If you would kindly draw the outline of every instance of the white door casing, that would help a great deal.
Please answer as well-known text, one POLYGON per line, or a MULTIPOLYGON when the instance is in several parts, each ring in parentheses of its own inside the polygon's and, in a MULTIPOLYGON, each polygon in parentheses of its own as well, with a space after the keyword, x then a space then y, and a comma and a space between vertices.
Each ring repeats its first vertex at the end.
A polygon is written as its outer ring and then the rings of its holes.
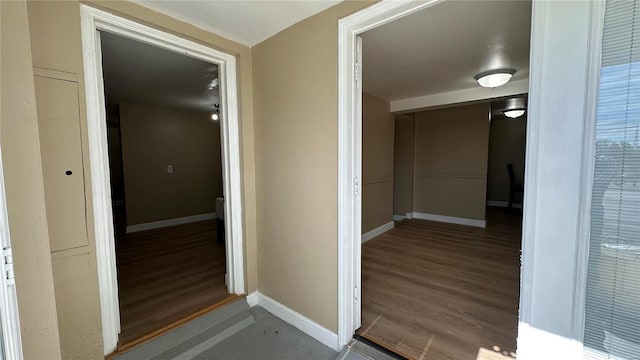
POLYGON ((0 259, 0 315, 2 350, 0 353, 0 358, 21 360, 23 357, 20 330, 18 307, 12 256, 8 214, 6 204, 6 196, 4 184, 4 177, 1 152, 0 153, 0 237, 2 248, 2 259, 0 259))
MULTIPOLYGON (((588 210, 593 162, 593 130, 599 67, 599 33, 602 27, 603 1, 565 2, 533 0, 526 163, 524 215, 518 345, 518 359, 581 359, 586 273, 588 210)), ((339 21, 339 62, 338 85, 339 89, 338 258, 338 337, 340 346, 345 346, 360 325, 360 265, 359 260, 360 242, 360 196, 354 184, 361 177, 361 113, 354 67, 358 34, 436 4, 439 0, 423 2, 383 0, 339 21)))
POLYGON ((101 300, 104 352, 108 354, 116 350, 120 327, 114 233, 112 218, 104 91, 103 86, 101 52, 99 30, 113 33, 218 65, 220 84, 220 116, 222 147, 225 218, 228 288, 230 293, 239 294, 245 293, 243 222, 238 98, 236 60, 234 56, 197 43, 123 18, 81 3, 81 25, 89 146, 94 225, 100 296, 101 300))

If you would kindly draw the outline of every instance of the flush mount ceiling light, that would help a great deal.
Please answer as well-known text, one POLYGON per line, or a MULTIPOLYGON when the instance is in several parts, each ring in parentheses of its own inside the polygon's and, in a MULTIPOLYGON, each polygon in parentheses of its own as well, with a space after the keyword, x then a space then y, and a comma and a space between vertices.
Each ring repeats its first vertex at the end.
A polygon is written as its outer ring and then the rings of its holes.
POLYGON ((220 79, 216 78, 209 82, 208 86, 208 90, 211 90, 209 91, 216 89, 219 85, 219 80, 220 79))
POLYGON ((507 83, 511 78, 516 71, 512 69, 500 69, 488 71, 478 74, 474 77, 480 86, 490 88, 495 88, 503 85, 507 83))
POLYGON ((506 117, 511 118, 517 118, 523 115, 525 115, 524 114, 526 110, 523 108, 513 108, 515 109, 510 109, 503 111, 503 113, 506 117))

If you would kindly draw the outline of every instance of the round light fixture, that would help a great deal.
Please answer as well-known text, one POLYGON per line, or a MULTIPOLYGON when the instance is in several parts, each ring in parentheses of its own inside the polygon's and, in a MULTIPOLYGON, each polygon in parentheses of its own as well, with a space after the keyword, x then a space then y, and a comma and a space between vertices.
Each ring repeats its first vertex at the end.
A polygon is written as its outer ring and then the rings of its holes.
POLYGON ((219 120, 219 115, 217 113, 213 113, 211 116, 211 119, 215 121, 219 120))
POLYGON ((512 69, 500 69, 498 70, 493 70, 485 72, 478 74, 474 77, 480 86, 490 88, 495 88, 503 85, 507 83, 511 78, 516 71, 512 69))
POLYGON ((525 114, 525 109, 521 108, 515 108, 513 109, 504 110, 503 113, 506 117, 511 118, 517 118, 525 114))

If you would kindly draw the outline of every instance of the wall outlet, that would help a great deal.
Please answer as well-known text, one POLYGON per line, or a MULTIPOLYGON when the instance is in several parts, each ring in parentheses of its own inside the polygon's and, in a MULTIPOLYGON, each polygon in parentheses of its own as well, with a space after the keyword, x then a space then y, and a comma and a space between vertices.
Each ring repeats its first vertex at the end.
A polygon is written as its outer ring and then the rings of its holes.
POLYGON ((173 165, 167 165, 167 172, 168 174, 172 174, 173 172, 173 165))

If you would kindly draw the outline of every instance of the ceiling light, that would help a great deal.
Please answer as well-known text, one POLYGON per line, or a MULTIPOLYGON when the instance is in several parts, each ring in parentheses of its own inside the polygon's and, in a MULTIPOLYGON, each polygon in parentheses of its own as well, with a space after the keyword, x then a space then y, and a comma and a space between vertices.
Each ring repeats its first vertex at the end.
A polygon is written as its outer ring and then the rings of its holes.
POLYGON ((511 109, 503 111, 503 113, 506 117, 513 118, 517 118, 525 114, 525 109, 521 108, 513 108, 515 109, 511 109))
POLYGON ((515 72, 515 70, 511 69, 499 69, 485 72, 478 74, 474 77, 481 86, 489 88, 495 88, 503 85, 507 83, 515 72))
POLYGON ((213 113, 211 116, 211 119, 215 121, 219 120, 219 115, 217 113, 213 113))
POLYGON ((212 90, 216 89, 219 85, 219 81, 218 78, 214 78, 208 85, 208 90, 212 90))

